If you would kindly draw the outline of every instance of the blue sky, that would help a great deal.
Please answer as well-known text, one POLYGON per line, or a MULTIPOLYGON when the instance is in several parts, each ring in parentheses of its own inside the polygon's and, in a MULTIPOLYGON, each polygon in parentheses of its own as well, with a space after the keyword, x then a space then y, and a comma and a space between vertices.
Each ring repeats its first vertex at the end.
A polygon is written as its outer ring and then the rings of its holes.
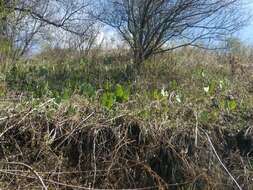
POLYGON ((244 42, 248 44, 249 44, 253 45, 253 23, 243 29, 241 30, 243 31, 239 32, 238 37, 240 37, 242 40, 244 42))
POLYGON ((244 28, 238 33, 238 37, 240 38, 246 43, 253 45, 253 0, 243 0, 247 3, 247 7, 245 8, 248 8, 250 13, 252 14, 252 18, 249 21, 248 25, 244 28))
MULTIPOLYGON (((244 43, 249 45, 253 46, 253 0, 242 0, 243 4, 244 2, 244 7, 246 8, 246 12, 251 14, 251 18, 248 22, 246 26, 236 33, 235 36, 242 40, 244 43)), ((105 31, 106 35, 107 38, 109 39, 113 37, 115 37, 116 34, 112 32, 112 31, 110 27, 106 27, 105 31)), ((105 37, 103 34, 101 37, 101 38, 105 37)))

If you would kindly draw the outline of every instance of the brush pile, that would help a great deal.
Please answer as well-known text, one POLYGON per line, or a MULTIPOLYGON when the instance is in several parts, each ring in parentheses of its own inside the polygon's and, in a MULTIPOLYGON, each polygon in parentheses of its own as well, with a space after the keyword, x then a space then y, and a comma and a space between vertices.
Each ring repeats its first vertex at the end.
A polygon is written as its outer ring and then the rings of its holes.
POLYGON ((240 130, 226 129, 226 126, 203 126, 192 119, 192 124, 187 127, 170 128, 169 123, 167 127, 155 121, 145 122, 138 118, 127 113, 120 113, 113 117, 104 110, 91 105, 83 106, 78 110, 78 114, 70 115, 70 110, 63 106, 58 107, 53 101, 49 100, 44 103, 34 107, 28 105, 21 109, 16 105, 15 109, 7 108, 0 113, 0 188, 5 189, 63 189, 67 190, 82 189, 166 189, 170 190, 185 189, 192 189, 201 190, 206 189, 227 190, 236 189, 253 190, 253 142, 252 113, 247 113, 244 119, 249 121, 249 125, 240 130))

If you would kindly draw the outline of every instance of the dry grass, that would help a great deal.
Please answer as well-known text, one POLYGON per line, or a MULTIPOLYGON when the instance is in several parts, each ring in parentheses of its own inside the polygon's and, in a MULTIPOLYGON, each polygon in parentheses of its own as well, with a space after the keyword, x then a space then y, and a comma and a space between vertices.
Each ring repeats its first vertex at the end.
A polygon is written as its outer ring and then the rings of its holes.
MULTIPOLYGON (((5 189, 39 189, 45 185, 44 189, 237 189, 231 175, 242 189, 253 189, 252 154, 252 126, 246 127, 238 131, 219 126, 208 127, 201 124, 194 116, 194 110, 188 110, 188 114, 192 111, 192 116, 183 123, 189 127, 183 125, 176 128, 164 127, 169 124, 160 123, 154 118, 149 122, 144 121, 130 113, 123 112, 112 115, 94 105, 92 106, 82 101, 78 102, 78 113, 69 116, 68 105, 58 105, 51 99, 34 107, 30 105, 22 106, 22 110, 18 112, 11 107, 1 114, 0 125, 2 130, 0 135, 1 141, 0 158, 1 187, 5 189)), ((252 122, 252 113, 251 111, 245 120, 252 122)), ((236 119, 237 116, 230 116, 230 120, 236 119)), ((224 116, 223 120, 228 119, 224 116)))
POLYGON ((249 190, 253 189, 253 97, 251 84, 253 80, 251 72, 232 76, 228 64, 218 64, 226 61, 224 57, 204 52, 197 52, 191 49, 169 55, 158 57, 154 60, 150 60, 144 65, 142 74, 136 79, 127 76, 128 67, 118 62, 108 63, 109 58, 105 62, 97 60, 99 64, 92 62, 67 60, 59 65, 51 60, 44 63, 39 60, 35 60, 28 63, 18 63, 16 68, 2 74, 4 79, 0 81, 4 88, 0 106, 0 189, 60 189, 64 190, 77 189, 140 189, 197 190, 208 189, 223 190, 238 189, 249 190), (106 91, 105 85, 107 81, 113 88, 118 84, 130 89, 129 99, 125 101, 114 101, 112 107, 106 107, 101 102, 101 98, 106 91), (95 89, 94 95, 82 94, 78 87, 84 83, 90 84, 94 86, 85 86, 85 91, 95 89), (162 88, 168 95, 161 95, 162 88))

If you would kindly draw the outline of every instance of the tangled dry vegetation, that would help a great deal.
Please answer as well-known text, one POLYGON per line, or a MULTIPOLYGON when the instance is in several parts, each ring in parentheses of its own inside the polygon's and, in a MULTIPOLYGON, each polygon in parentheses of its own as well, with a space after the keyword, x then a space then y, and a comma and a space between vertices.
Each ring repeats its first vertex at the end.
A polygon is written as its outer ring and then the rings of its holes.
MULTIPOLYGON (((23 71, 21 66, 4 79, 7 90, 0 105, 0 188, 5 189, 63 189, 67 190, 82 189, 88 190, 99 189, 132 189, 136 190, 157 189, 166 189, 170 190, 183 189, 201 190, 206 189, 225 190, 236 189, 253 190, 253 109, 251 80, 248 75, 238 76, 241 80, 231 77, 226 67, 222 69, 218 66, 183 64, 178 63, 170 70, 164 62, 160 65, 148 63, 139 81, 131 81, 130 94, 124 94, 124 88, 129 82, 116 85, 118 90, 99 89, 104 84, 92 83, 89 78, 85 80, 95 86, 95 94, 81 94, 80 89, 76 89, 82 78, 78 72, 89 72, 89 76, 99 76, 99 81, 105 81, 110 76, 115 75, 113 84, 118 83, 117 78, 125 70, 116 73, 112 66, 106 64, 106 69, 102 68, 103 73, 95 74, 100 70, 83 70, 74 66, 73 71, 68 65, 69 73, 74 73, 76 77, 66 76, 69 80, 65 83, 74 85, 65 87, 64 79, 50 78, 50 72, 57 72, 57 68, 45 67, 41 69, 25 66, 27 70, 23 71), (50 82, 55 85, 55 81, 64 89, 63 93, 51 91, 57 86, 50 86, 50 82), (44 73, 49 78, 42 78, 42 83, 31 73, 44 73), (45 84, 45 79, 49 82, 42 88, 33 88, 45 84), (17 80, 20 88, 12 88, 17 80), (30 89, 40 91, 31 94, 30 89), (19 97, 12 100, 12 96, 19 97)), ((61 66, 65 71, 60 73, 67 73, 66 68, 61 66)), ((63 78, 62 74, 53 74, 63 78)), ((204 61, 200 56, 199 61, 204 61)), ((85 88, 86 92, 91 89, 85 88)), ((196 56, 193 60, 197 61, 196 56)))
MULTIPOLYGON (((58 105, 51 99, 33 108, 29 104, 25 106, 11 106, 1 113, 1 147, 0 151, 1 165, 1 189, 41 189, 41 186, 45 189, 235 189, 240 188, 249 190, 253 188, 252 155, 253 132, 252 126, 244 128, 239 131, 229 129, 224 126, 202 126, 196 118, 189 118, 188 127, 169 128, 153 119, 149 122, 145 122, 126 112, 120 113, 112 117, 102 110, 83 102, 79 102, 79 113, 68 117, 67 105, 58 105), (52 112, 49 119, 48 112, 52 112)), ((253 111, 241 116, 249 124, 253 122, 253 111)), ((231 122, 237 122, 236 116, 222 119, 231 122)), ((177 118, 183 120, 187 113, 177 118)))

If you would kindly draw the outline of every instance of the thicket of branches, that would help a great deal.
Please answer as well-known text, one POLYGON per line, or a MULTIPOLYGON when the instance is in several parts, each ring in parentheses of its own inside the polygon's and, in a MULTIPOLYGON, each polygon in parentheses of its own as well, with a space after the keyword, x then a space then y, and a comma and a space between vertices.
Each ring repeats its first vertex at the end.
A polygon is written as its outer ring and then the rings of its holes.
POLYGON ((115 28, 128 43, 132 50, 135 62, 138 66, 152 55, 175 49, 184 46, 190 46, 206 47, 207 44, 213 44, 218 40, 224 39, 228 35, 236 31, 242 26, 244 18, 242 13, 241 0, 212 0, 208 1, 204 0, 160 0, 156 1, 152 0, 141 0, 137 1, 133 0, 105 0, 99 1, 94 16, 99 20, 115 28))
MULTIPOLYGON (((229 35, 241 28, 245 23, 245 11, 241 5, 243 1, 239 0, 142 0, 101 0, 97 1, 77 0, 38 0, 34 1, 24 0, 0 0, 0 10, 1 14, 0 19, 1 26, 0 31, 1 44, 5 44, 11 52, 12 57, 17 58, 27 54, 32 47, 40 47, 43 41, 48 41, 52 45, 65 47, 79 50, 82 54, 86 54, 93 46, 99 33, 101 24, 104 24, 116 29, 123 39, 130 47, 137 70, 140 70, 142 63, 153 55, 173 50, 180 47, 189 46, 195 46, 203 48, 213 48, 217 41, 223 40, 229 35)), ((1 48, 6 54, 6 48, 1 48)))
POLYGON ((63 0, 59 1, 55 0, 38 0, 34 1, 26 0, 0 0, 0 13, 1 11, 0 21, 1 25, 0 32, 1 41, 7 41, 7 48, 11 49, 12 53, 12 57, 17 58, 26 54, 33 46, 38 45, 44 40, 52 40, 52 33, 61 34, 58 38, 62 38, 65 36, 76 40, 74 41, 80 46, 87 42, 89 45, 89 41, 94 38, 95 21, 87 16, 87 11, 90 7, 89 1, 83 0, 79 1, 71 0, 63 0))

